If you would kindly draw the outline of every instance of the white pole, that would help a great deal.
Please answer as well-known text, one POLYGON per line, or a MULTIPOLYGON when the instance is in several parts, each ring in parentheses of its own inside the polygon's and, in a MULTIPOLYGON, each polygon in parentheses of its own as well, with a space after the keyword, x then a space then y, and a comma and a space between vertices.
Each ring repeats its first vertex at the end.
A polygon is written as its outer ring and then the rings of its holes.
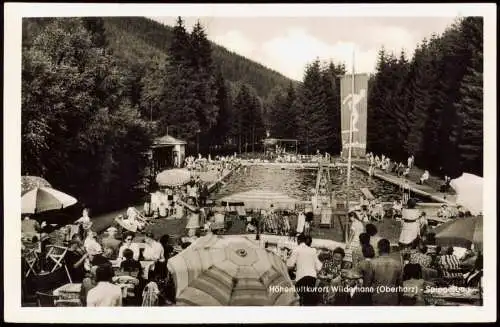
MULTIPOLYGON (((354 107, 355 82, 354 64, 355 54, 353 49, 352 60, 352 72, 351 83, 352 81, 351 88, 351 104, 349 128, 349 139, 348 158, 347 181, 347 187, 346 204, 347 210, 349 213, 350 201, 350 195, 349 197, 350 189, 351 170, 352 144, 352 133, 353 135, 352 126, 352 122, 354 107)), ((348 224, 345 230, 345 239, 347 243, 349 233, 348 224)))

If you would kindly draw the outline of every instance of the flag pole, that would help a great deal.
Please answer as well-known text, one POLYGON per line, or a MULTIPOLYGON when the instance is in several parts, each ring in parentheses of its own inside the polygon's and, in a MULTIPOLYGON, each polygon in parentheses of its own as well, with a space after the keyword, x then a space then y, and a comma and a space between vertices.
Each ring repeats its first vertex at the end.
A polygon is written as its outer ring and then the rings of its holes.
MULTIPOLYGON (((355 53, 353 49, 352 57, 352 61, 351 92, 351 105, 349 119, 350 119, 349 124, 349 138, 348 157, 347 180, 346 208, 348 213, 350 206, 350 190, 351 174, 351 170, 352 162, 351 164, 352 156, 352 138, 353 130, 352 122, 354 107, 355 82, 354 64, 355 53)), ((349 229, 348 227, 349 223, 349 218, 345 230, 345 238, 346 242, 348 241, 349 229)))

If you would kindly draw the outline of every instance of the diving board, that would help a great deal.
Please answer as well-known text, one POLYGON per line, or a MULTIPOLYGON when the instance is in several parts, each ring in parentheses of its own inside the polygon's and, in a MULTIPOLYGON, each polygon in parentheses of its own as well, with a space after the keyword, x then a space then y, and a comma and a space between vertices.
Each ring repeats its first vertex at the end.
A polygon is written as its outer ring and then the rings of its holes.
POLYGON ((368 188, 361 188, 360 190, 365 198, 368 200, 373 200, 375 199, 374 195, 370 192, 368 188))

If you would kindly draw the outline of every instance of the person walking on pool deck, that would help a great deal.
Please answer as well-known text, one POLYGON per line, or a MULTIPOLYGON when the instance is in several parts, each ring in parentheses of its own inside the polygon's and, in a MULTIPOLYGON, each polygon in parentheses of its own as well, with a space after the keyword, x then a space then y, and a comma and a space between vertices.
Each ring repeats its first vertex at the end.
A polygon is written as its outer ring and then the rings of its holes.
POLYGON ((296 281, 295 285, 300 299, 300 304, 304 306, 313 306, 317 305, 317 297, 314 289, 316 285, 317 273, 322 269, 322 264, 318 257, 316 249, 310 247, 312 242, 312 238, 301 233, 298 237, 297 241, 299 245, 295 248, 287 262, 287 266, 290 268, 296 267, 296 281))
POLYGON ((421 214, 419 210, 415 209, 416 203, 415 199, 410 198, 407 203, 407 208, 402 210, 402 218, 403 222, 400 236, 399 241, 400 249, 403 249, 415 244, 417 244, 420 238, 420 218, 421 214))

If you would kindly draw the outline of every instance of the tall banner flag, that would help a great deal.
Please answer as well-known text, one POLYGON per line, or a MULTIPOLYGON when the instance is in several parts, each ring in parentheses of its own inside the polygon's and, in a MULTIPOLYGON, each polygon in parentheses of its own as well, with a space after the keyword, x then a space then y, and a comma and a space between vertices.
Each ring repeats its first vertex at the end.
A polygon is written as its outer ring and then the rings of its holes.
POLYGON ((366 152, 367 126, 367 104, 368 74, 354 74, 354 95, 352 91, 352 75, 349 74, 342 77, 341 82, 341 122, 342 144, 342 157, 347 158, 348 155, 349 145, 350 117, 352 113, 352 157, 364 157, 366 152))

